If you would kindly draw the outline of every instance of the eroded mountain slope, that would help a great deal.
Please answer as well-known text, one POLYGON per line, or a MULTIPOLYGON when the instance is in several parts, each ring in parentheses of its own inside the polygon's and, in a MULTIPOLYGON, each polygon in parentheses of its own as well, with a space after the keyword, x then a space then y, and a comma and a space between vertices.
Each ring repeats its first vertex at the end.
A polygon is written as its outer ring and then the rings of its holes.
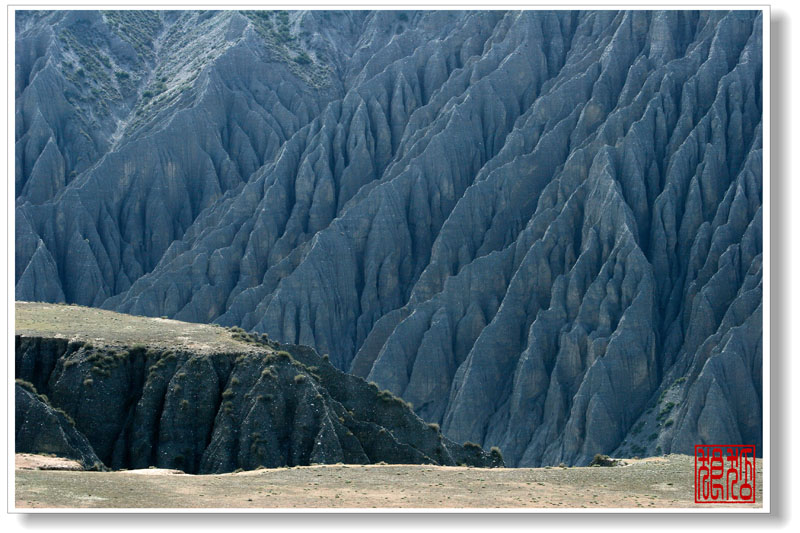
MULTIPOLYGON (((204 56, 200 74, 188 83, 185 99, 114 131, 123 132, 96 165, 68 183, 44 187, 57 193, 29 193, 38 177, 18 177, 17 242, 17 298, 85 303, 132 313, 240 326, 288 342, 313 346, 339 368, 370 379, 412 403, 418 414, 457 441, 500 446, 511 466, 587 462, 596 452, 635 455, 689 451, 696 442, 761 443, 761 165, 761 15, 756 12, 611 12, 296 12, 266 17, 231 12, 160 14, 153 66, 186 55, 175 41, 191 47, 197 35, 169 40, 182 20, 207 21, 224 49, 204 56), (295 48, 275 44, 288 35, 295 48)), ((18 69, 18 110, 42 75, 31 75, 56 55, 40 20, 27 21, 17 39, 37 39, 37 57, 18 69)), ((23 169, 50 161, 34 149, 23 169)), ((31 127, 18 135, 18 147, 31 127)))

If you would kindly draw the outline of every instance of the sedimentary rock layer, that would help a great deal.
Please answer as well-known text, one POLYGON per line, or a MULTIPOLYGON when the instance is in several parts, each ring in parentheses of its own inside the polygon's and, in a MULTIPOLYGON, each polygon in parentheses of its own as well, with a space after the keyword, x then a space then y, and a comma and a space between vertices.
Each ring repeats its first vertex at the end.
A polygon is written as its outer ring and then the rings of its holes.
POLYGON ((417 413, 456 441, 501 446, 508 465, 584 464, 596 453, 635 455, 691 451, 694 443, 761 443, 762 167, 762 16, 756 11, 319 12, 261 13, 157 12, 140 20, 113 13, 19 14, 17 21, 17 299, 73 302, 146 315, 239 326, 328 354, 333 365, 375 382, 412 403, 417 413), (102 51, 108 62, 87 66, 80 50, 102 51), (116 102, 104 116, 102 102, 116 102))
POLYGON ((356 377, 342 373, 307 347, 279 346, 251 337, 242 337, 260 348, 239 353, 210 353, 131 346, 99 346, 63 338, 16 337, 16 372, 20 379, 16 389, 16 452, 53 453, 81 460, 87 466, 104 465, 112 469, 157 467, 180 469, 188 473, 223 473, 239 469, 340 463, 363 464, 376 463, 502 466, 502 457, 482 451, 478 445, 462 446, 444 437, 438 428, 419 419, 404 401, 356 377))

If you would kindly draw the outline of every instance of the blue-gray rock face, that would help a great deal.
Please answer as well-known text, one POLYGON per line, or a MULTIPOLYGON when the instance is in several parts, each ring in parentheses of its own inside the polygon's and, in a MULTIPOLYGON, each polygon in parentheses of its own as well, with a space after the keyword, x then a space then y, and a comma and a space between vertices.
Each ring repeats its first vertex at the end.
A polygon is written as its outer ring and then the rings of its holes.
POLYGON ((103 468, 102 462, 95 454, 87 438, 75 428, 74 423, 66 413, 50 405, 47 398, 40 394, 28 383, 22 381, 15 383, 15 453, 46 453, 77 460, 84 468, 97 469, 103 468))
POLYGON ((627 456, 691 451, 699 443, 762 443, 762 19, 759 11, 321 12, 19 12, 16 39, 16 297, 21 300, 68 301, 130 313, 241 326, 286 342, 312 346, 338 367, 375 382, 412 403, 417 413, 455 440, 501 447, 507 465, 586 464, 597 452, 627 456))

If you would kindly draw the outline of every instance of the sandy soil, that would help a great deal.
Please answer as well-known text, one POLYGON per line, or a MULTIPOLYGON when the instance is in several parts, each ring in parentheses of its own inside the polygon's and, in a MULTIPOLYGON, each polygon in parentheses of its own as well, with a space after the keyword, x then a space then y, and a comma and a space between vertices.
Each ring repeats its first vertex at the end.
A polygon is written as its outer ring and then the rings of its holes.
MULTIPOLYGON (((18 462, 15 479, 17 508, 70 508, 74 507, 127 508, 384 508, 635 508, 710 507, 693 503, 693 457, 672 455, 667 457, 632 461, 627 466, 583 468, 490 469, 409 465, 335 465, 269 469, 221 475, 188 475, 165 470, 130 471, 108 472, 87 472, 21 469, 18 462)), ((748 507, 762 507, 761 464, 759 459, 757 473, 757 503, 748 507)))
POLYGON ((84 470, 83 466, 77 461, 55 456, 31 454, 20 453, 15 455, 15 468, 18 470, 59 470, 82 471, 84 470))

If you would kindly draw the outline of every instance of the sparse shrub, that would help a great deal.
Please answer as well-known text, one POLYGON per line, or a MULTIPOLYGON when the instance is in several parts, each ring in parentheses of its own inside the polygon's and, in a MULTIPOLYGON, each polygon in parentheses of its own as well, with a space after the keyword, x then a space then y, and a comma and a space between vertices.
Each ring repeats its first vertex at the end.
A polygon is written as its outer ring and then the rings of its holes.
POLYGON ((670 427, 674 424, 674 420, 672 419, 670 419, 665 422, 664 427, 670 427))
POLYGON ((294 378, 294 383, 297 384, 301 384, 307 381, 307 377, 305 375, 301 374, 297 374, 294 378))
POLYGON ((651 441, 653 441, 657 439, 659 435, 658 434, 656 431, 648 436, 648 440, 651 441))
POLYGON ((17 378, 16 380, 15 378, 15 384, 18 385, 32 393, 38 395, 38 392, 35 387, 32 383, 22 379, 17 378))
POLYGON ((240 380, 236 377, 232 377, 230 381, 231 385, 234 386, 238 385, 240 384, 240 380))
POLYGON ((504 462, 502 453, 499 447, 493 445, 490 449, 490 455, 492 459, 494 465, 498 466, 504 462))
POLYGON ((306 65, 312 63, 312 59, 305 51, 301 51, 299 55, 294 58, 294 60, 297 64, 302 65, 306 65))
POLYGON ((644 454, 645 450, 644 448, 636 444, 632 444, 631 447, 631 453, 635 454, 637 456, 644 454))
POLYGON ((183 399, 182 401, 181 399, 180 405, 182 409, 187 409, 189 406, 189 401, 185 399, 183 399))
POLYGON ((228 388, 229 389, 224 390, 222 394, 222 398, 227 400, 235 395, 235 393, 232 389, 228 388))
POLYGON ((55 407, 54 410, 64 416, 67 421, 70 425, 74 427, 75 423, 73 419, 67 412, 60 408, 55 407))
POLYGON ((466 441, 468 442, 464 442, 463 446, 468 449, 474 450, 478 450, 478 451, 482 450, 481 446, 477 444, 470 441, 466 441))
POLYGON ((658 399, 657 402, 657 403, 661 403, 666 395, 668 391, 668 389, 664 389, 660 394, 658 399))
POLYGON ((90 471, 103 471, 105 468, 103 464, 99 462, 95 461, 94 463, 87 465, 88 464, 83 464, 85 470, 90 471))
POLYGON ((428 427, 438 432, 439 430, 440 432, 440 428, 439 424, 435 423, 430 423, 429 422, 428 427))
POLYGON ((593 467, 597 466, 604 467, 608 467, 615 466, 619 463, 607 455, 598 453, 594 457, 588 466, 593 467))
POLYGON ((659 413, 657 417, 657 420, 661 421, 663 419, 669 414, 674 407, 675 403, 670 401, 665 404, 665 405, 659 413))
POLYGON ((86 378, 85 380, 84 378, 83 385, 86 387, 92 386, 94 382, 92 378, 86 378))
POLYGON ((390 391, 386 390, 382 390, 378 393, 378 397, 383 401, 388 403, 393 401, 395 397, 394 396, 390 391))

